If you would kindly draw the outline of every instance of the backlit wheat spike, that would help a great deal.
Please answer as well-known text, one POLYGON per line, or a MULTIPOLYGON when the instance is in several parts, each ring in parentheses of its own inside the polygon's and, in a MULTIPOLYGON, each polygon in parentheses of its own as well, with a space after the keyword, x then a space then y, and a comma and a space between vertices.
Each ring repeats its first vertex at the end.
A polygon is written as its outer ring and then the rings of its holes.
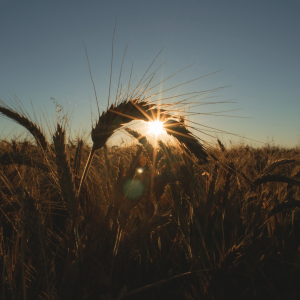
POLYGON ((172 119, 170 119, 164 123, 165 130, 166 130, 168 134, 172 135, 174 137, 199 159, 201 163, 202 162, 207 163, 207 158, 208 156, 203 147, 199 142, 185 126, 183 123, 172 119))
POLYGON ((128 133, 138 140, 140 144, 141 143, 145 148, 147 144, 148 144, 147 139, 146 137, 140 134, 136 131, 129 128, 125 128, 126 132, 128 133))
POLYGON ((56 162, 59 182, 64 203, 71 217, 73 218, 75 217, 76 199, 75 186, 68 159, 67 158, 65 146, 65 133, 61 126, 57 123, 57 129, 55 134, 53 138, 56 154, 56 162))
POLYGON ((148 121, 151 119, 146 112, 155 106, 150 104, 146 101, 140 101, 136 99, 120 102, 118 105, 111 105, 109 109, 100 116, 95 126, 92 130, 93 150, 94 151, 102 148, 113 133, 124 124, 125 124, 133 120, 141 120, 148 121))
POLYGON ((41 129, 33 122, 27 117, 17 112, 10 108, 2 101, 1 102, 0 109, 0 113, 5 116, 11 119, 22 126, 26 128, 33 136, 36 139, 38 147, 39 145, 45 150, 46 150, 48 146, 48 144, 46 140, 46 138, 41 129))

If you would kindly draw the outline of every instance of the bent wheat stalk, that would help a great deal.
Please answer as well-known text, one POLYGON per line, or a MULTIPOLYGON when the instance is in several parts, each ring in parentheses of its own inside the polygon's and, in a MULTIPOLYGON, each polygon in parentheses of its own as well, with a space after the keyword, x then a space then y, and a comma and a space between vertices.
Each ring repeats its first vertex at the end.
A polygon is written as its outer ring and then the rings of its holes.
POLYGON ((101 115, 92 130, 91 134, 93 145, 81 179, 78 194, 79 198, 82 186, 85 181, 95 151, 102 148, 115 131, 124 125, 134 120, 152 121, 154 116, 162 115, 164 119, 170 119, 165 123, 167 132, 174 137, 197 157, 201 161, 207 162, 207 155, 202 146, 199 142, 185 126, 175 120, 169 118, 175 118, 164 110, 158 109, 158 105, 152 104, 148 101, 142 101, 137 98, 123 101, 115 105, 111 105, 109 109, 101 115), (172 126, 172 129, 168 128, 172 126))
POLYGON ((5 116, 9 118, 27 129, 34 137, 36 139, 37 145, 42 147, 45 151, 47 148, 48 144, 46 140, 46 138, 41 129, 32 121, 27 117, 21 113, 19 113, 11 108, 5 103, 1 100, 0 101, 0 113, 5 116))

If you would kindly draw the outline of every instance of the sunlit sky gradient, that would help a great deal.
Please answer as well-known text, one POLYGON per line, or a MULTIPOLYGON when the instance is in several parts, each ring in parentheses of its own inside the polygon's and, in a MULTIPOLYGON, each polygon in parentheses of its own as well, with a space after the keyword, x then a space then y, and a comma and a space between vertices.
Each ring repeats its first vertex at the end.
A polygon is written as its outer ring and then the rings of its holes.
MULTIPOLYGON (((90 97, 94 119, 98 113, 83 42, 86 46, 101 111, 107 108, 111 62, 112 39, 116 18, 117 22, 114 43, 114 57, 111 95, 115 97, 124 50, 129 42, 124 64, 122 79, 123 86, 128 84, 132 61, 133 67, 134 88, 162 47, 162 52, 151 70, 155 70, 161 63, 166 62, 157 74, 156 83, 190 64, 195 64, 159 86, 160 91, 219 70, 220 72, 177 88, 162 96, 169 96, 227 86, 231 86, 208 95, 218 97, 202 100, 208 102, 234 100, 233 104, 208 105, 191 108, 191 112, 204 113, 235 109, 242 109, 227 113, 241 118, 200 115, 191 116, 193 121, 262 142, 243 141, 256 146, 262 146, 268 141, 284 147, 293 147, 300 144, 300 37, 300 1, 259 0, 237 1, 226 0, 146 1, 139 0, 115 1, 67 1, 63 0, 23 1, 0 0, 0 98, 8 103, 14 92, 28 111, 32 112, 30 99, 38 115, 39 107, 51 117, 55 115, 55 106, 50 97, 56 98, 59 104, 73 108, 76 103, 71 129, 90 132, 91 122, 90 97)), ((12 122, 0 116, 1 138, 12 138, 23 130, 12 122)), ((226 143, 240 140, 229 135, 210 133, 226 143)))

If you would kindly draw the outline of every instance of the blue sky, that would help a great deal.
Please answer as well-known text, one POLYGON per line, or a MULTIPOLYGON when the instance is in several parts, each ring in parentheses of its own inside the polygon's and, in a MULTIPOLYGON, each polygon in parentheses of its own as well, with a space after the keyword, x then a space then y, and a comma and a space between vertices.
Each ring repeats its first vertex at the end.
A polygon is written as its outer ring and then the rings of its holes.
MULTIPOLYGON (((273 139, 276 146, 292 147, 300 144, 300 99, 299 95, 300 61, 299 17, 300 1, 255 0, 247 1, 220 0, 152 1, 132 0, 124 1, 64 1, 30 1, 0 0, 0 99, 9 102, 14 92, 28 111, 32 112, 30 100, 39 115, 39 107, 50 116, 55 116, 55 105, 49 98, 54 97, 59 104, 72 108, 76 105, 73 115, 72 130, 85 130, 90 133, 91 123, 90 98, 93 114, 96 119, 97 108, 83 42, 85 43, 101 111, 107 107, 111 61, 112 39, 116 18, 117 22, 114 44, 114 57, 111 95, 115 96, 124 51, 128 43, 121 82, 123 86, 128 84, 131 67, 133 62, 134 87, 162 48, 162 52, 151 70, 155 70, 162 62, 167 61, 157 73, 156 83, 190 64, 195 64, 158 86, 158 90, 164 90, 184 82, 221 70, 212 75, 172 90, 163 96, 174 96, 185 93, 202 91, 225 86, 229 87, 207 95, 216 97, 199 101, 208 102, 235 100, 234 104, 204 105, 190 109, 191 112, 204 113, 236 109, 242 109, 227 113, 230 117, 203 115, 192 115, 192 121, 261 142, 243 141, 253 145, 259 146, 273 139)), ((21 128, 1 116, 0 123, 2 137, 13 137, 15 132, 22 133, 21 128)), ((230 135, 211 133, 226 142, 241 140, 230 135)))

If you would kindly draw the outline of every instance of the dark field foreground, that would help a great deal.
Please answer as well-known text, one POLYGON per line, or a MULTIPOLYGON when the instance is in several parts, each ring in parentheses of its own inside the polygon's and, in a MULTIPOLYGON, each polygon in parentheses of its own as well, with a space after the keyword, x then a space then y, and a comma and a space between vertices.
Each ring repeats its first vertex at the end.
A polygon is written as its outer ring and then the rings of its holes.
MULTIPOLYGON (((208 163, 202 163, 191 153, 160 142, 156 150, 143 138, 138 145, 126 148, 108 149, 104 147, 96 151, 79 196, 73 195, 79 188, 90 150, 82 141, 67 144, 65 154, 59 156, 59 143, 44 150, 28 143, 0 143, 0 162, 1 166, 0 195, 0 299, 43 299, 216 299, 300 299, 300 153, 299 149, 281 149, 271 146, 259 149, 241 146, 227 149, 221 144, 214 149, 207 150, 208 163)), ((56 141, 60 138, 58 129, 56 133, 56 141)))

